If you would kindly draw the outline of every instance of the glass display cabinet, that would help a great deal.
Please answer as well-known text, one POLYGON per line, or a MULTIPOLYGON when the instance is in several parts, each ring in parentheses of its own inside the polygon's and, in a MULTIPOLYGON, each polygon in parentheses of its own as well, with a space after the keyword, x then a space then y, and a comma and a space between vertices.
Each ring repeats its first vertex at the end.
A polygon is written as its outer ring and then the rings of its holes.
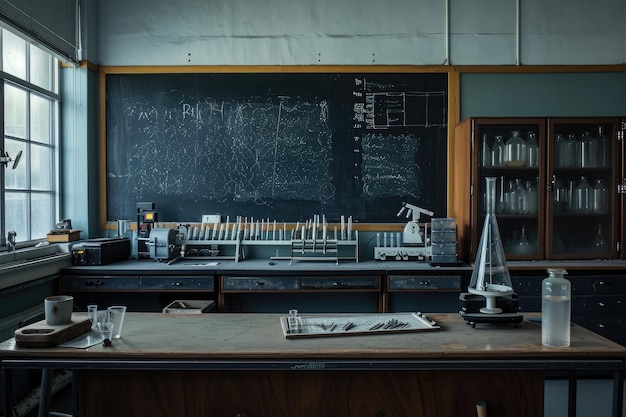
POLYGON ((452 182, 453 194, 450 208, 459 225, 459 245, 466 260, 473 261, 475 257, 481 228, 485 217, 485 178, 496 178, 496 202, 495 211, 507 260, 562 259, 606 259, 619 257, 622 236, 624 178, 623 165, 623 140, 624 122, 618 118, 569 118, 473 118, 462 121, 455 129, 455 145, 452 157, 452 182))

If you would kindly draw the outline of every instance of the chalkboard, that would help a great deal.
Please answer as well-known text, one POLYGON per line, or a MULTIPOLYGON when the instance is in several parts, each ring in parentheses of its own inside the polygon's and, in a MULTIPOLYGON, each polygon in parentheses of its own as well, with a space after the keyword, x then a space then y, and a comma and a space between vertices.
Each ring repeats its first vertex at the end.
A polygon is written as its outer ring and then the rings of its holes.
POLYGON ((355 222, 372 223, 406 221, 395 217, 403 201, 434 211, 439 218, 446 215, 447 79, 446 73, 228 73, 159 74, 112 74, 106 74, 106 220, 134 217, 138 201, 154 202, 161 221, 200 221, 202 214, 216 214, 293 222, 309 219, 315 214, 324 215, 330 223, 343 216, 352 216, 355 222))

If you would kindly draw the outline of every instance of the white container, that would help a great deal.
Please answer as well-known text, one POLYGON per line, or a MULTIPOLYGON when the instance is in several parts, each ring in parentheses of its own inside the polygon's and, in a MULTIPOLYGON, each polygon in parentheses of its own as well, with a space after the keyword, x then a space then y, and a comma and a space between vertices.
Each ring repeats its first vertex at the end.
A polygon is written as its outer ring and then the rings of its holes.
POLYGON ((71 323, 73 307, 73 297, 66 295, 60 295, 56 296, 51 296, 44 299, 44 307, 45 321, 47 325, 62 325, 71 323))
POLYGON ((570 343, 571 307, 571 283, 563 276, 568 272, 562 269, 548 269, 549 276, 542 281, 542 344, 546 346, 559 347, 568 347, 570 343))

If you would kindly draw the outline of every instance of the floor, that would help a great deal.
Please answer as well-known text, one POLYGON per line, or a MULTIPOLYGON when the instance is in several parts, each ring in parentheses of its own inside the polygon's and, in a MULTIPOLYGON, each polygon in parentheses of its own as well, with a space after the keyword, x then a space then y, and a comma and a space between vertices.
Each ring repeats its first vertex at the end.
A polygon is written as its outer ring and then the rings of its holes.
MULTIPOLYGON (((611 417, 612 409, 612 380, 590 380, 582 379, 578 383, 577 417, 611 417)), ((544 417, 567 417, 567 396, 568 388, 566 380, 547 380, 546 384, 544 404, 544 417)), ((53 411, 71 413, 71 390, 68 386, 55 396, 54 401, 53 411)), ((37 417, 37 410, 35 410, 24 417, 37 417)), ((626 416, 626 405, 623 411, 623 415, 626 416)), ((626 404, 626 392, 624 401, 626 404)))

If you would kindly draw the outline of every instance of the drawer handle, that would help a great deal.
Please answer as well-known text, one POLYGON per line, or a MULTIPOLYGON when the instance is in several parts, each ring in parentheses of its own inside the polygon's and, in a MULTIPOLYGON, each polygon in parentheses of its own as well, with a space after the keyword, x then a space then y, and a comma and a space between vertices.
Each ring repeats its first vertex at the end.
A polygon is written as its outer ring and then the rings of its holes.
POLYGON ((612 324, 604 324, 600 323, 602 324, 598 324, 598 327, 604 329, 612 328, 616 326, 612 324))
POLYGON ((611 282, 602 280, 600 282, 599 280, 599 285, 604 286, 612 285, 611 284, 611 282))
POLYGON ((182 285, 182 283, 180 282, 174 281, 176 282, 172 282, 171 285, 177 287, 183 286, 182 285))
POLYGON ((258 286, 263 286, 265 283, 262 281, 256 281, 255 285, 258 286))
POLYGON ((103 285, 103 282, 99 280, 97 281, 86 281, 84 282, 85 286, 90 287, 97 287, 103 285))
POLYGON ((431 284, 431 282, 429 281, 420 281, 420 285, 426 286, 430 286, 431 284))
POLYGON ((346 285, 342 282, 333 282, 333 284, 331 284, 335 287, 342 286, 346 285))

